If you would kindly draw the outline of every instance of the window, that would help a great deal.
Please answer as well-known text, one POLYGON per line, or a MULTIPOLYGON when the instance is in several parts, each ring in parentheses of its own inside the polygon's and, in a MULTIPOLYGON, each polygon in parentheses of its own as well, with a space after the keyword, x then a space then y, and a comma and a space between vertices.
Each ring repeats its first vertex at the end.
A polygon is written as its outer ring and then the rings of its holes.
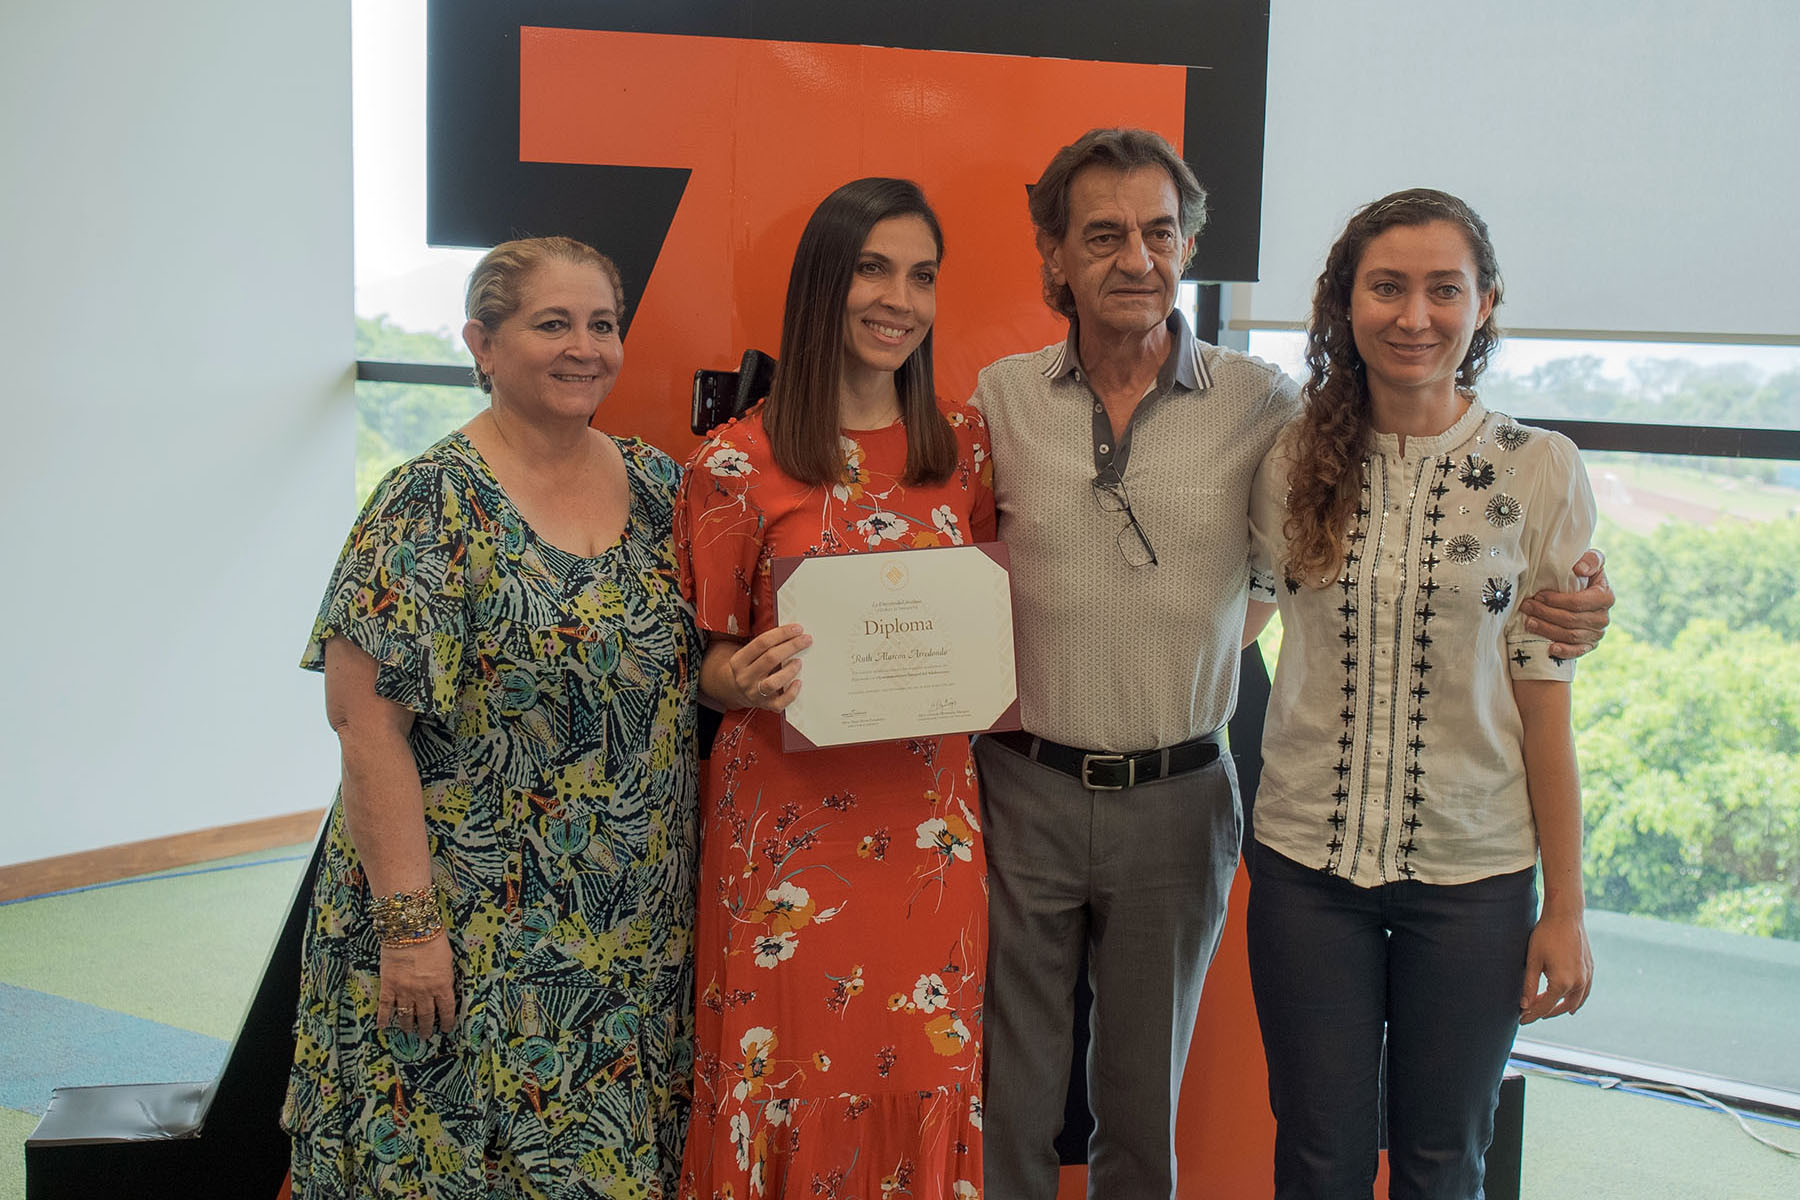
MULTIPOLYGON (((463 286, 480 252, 428 247, 425 240, 425 0, 356 0, 352 7, 354 113, 356 358, 362 362, 471 365, 461 339, 463 286)), ((357 495, 364 498, 383 473, 426 448, 485 407, 485 396, 471 387, 363 380, 358 381, 357 495)))

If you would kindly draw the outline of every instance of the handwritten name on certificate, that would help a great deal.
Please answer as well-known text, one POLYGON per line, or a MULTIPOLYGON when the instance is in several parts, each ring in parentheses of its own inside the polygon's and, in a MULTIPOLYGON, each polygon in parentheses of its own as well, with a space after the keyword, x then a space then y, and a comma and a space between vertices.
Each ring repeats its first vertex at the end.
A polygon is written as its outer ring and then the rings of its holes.
POLYGON ((802 656, 800 692, 784 713, 783 747, 790 750, 1019 728, 1010 580, 1006 547, 999 542, 955 547, 778 559, 771 565, 778 624, 799 623, 814 640, 802 656))

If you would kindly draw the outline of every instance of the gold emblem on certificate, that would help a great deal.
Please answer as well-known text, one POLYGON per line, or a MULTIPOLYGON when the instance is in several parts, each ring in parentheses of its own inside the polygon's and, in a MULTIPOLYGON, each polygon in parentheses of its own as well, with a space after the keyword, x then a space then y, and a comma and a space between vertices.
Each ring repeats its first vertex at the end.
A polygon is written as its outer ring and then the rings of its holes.
POLYGON ((771 568, 778 623, 798 623, 813 637, 813 645, 802 653, 802 688, 784 714, 783 747, 790 750, 1019 728, 1010 585, 1006 547, 999 542, 974 545, 891 552, 777 559, 771 568))

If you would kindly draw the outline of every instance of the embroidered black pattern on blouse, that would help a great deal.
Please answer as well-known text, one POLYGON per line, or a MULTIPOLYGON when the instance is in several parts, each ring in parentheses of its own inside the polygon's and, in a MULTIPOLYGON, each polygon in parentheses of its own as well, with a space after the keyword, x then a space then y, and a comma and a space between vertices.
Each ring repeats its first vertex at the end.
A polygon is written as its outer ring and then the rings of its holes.
POLYGON ((1531 438, 1530 432, 1514 423, 1508 421, 1499 424, 1494 431, 1494 439, 1503 449, 1509 452, 1516 451, 1524 446, 1531 438))
POLYGON ((1463 461, 1458 476, 1460 482, 1466 487, 1472 490, 1483 490, 1493 485, 1496 475, 1494 467, 1478 454, 1470 453, 1463 461))
POLYGON ((1371 464, 1365 460, 1360 498, 1346 540, 1345 559, 1339 582, 1341 601, 1337 610, 1344 622, 1339 636, 1345 648, 1340 662, 1344 669, 1340 712, 1341 730, 1338 742, 1340 757, 1335 769, 1336 784, 1332 793, 1333 807, 1328 819, 1331 831, 1327 844, 1327 858, 1322 870, 1329 875, 1338 875, 1343 854, 1355 739, 1358 691, 1359 610, 1356 601, 1356 580, 1365 545, 1372 508, 1370 478, 1371 464))
POLYGON ((1523 514, 1522 504, 1509 494, 1501 493, 1494 496, 1487 504, 1485 510, 1485 518, 1492 525, 1498 528, 1505 528, 1519 521, 1523 514))
POLYGON ((1449 539, 1445 548, 1445 557, 1448 561, 1459 564, 1471 563, 1477 559, 1481 550, 1481 542, 1471 534, 1458 534, 1449 539))
POLYGON ((1498 577, 1489 577, 1484 584, 1482 592, 1482 603, 1489 613, 1502 616, 1510 606, 1513 594, 1513 583, 1509 580, 1498 577))
MULTIPOLYGON (((1408 690, 1408 732, 1405 748, 1402 836, 1398 844, 1399 855, 1396 871, 1401 878, 1412 879, 1417 873, 1410 860, 1418 845, 1417 833, 1421 823, 1418 809, 1424 797, 1420 786, 1425 774, 1421 756, 1429 744, 1423 736, 1428 720, 1424 704, 1430 693, 1427 678, 1432 669, 1430 625, 1435 613, 1433 600, 1440 585, 1434 575, 1441 562, 1436 549, 1443 539, 1437 528, 1447 515, 1438 500, 1448 492, 1447 480, 1456 463, 1447 455, 1436 460, 1432 486, 1427 492, 1434 499, 1423 515, 1430 528, 1421 540, 1419 598, 1415 616, 1412 654, 1410 660, 1411 686, 1408 690)), ((1472 454, 1464 465, 1479 460, 1472 454)))

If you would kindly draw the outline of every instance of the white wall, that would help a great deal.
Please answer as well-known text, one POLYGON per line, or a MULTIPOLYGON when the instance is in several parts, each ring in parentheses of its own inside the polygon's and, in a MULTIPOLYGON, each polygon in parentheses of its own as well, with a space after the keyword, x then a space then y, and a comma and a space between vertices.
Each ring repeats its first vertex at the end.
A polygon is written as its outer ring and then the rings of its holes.
POLYGON ((1435 186, 1461 194, 1489 221, 1508 286, 1500 321, 1509 328, 1703 333, 1793 338, 1800 330, 1800 238, 1793 233, 1794 196, 1800 195, 1800 74, 1792 62, 1800 41, 1800 5, 1791 0, 1481 0, 1446 0, 1423 6, 1392 0, 1272 0, 1261 284, 1233 290, 1232 320, 1304 321, 1323 254, 1354 207, 1401 187, 1435 186))
POLYGON ((270 5, 234 1, 9 3, 0 36, 0 263, 0 347, 8 384, 0 416, 0 864, 316 807, 328 802, 336 752, 322 721, 318 679, 294 669, 328 569, 353 514, 349 0, 270 5))

